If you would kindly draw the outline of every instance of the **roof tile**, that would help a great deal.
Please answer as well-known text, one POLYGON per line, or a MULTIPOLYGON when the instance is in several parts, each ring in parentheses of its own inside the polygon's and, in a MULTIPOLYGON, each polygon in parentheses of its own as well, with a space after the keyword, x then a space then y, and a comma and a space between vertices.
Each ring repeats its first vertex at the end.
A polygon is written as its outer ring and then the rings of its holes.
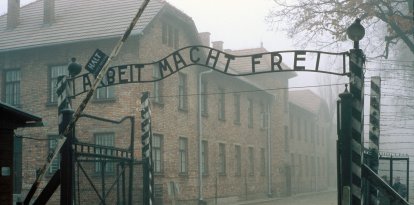
MULTIPOLYGON (((27 48, 41 46, 103 38, 121 36, 142 4, 143 0, 55 0, 55 23, 48 25, 43 24, 43 0, 39 0, 20 8, 20 23, 15 29, 7 29, 7 14, 0 16, 0 52, 27 48)), ((149 4, 134 29, 132 33, 138 33, 142 31, 160 11, 166 3, 160 0, 152 0, 149 4)))

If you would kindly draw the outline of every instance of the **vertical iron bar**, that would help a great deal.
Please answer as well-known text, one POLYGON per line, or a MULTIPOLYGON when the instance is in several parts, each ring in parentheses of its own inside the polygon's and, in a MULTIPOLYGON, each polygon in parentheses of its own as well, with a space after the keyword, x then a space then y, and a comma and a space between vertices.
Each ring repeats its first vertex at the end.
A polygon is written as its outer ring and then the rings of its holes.
POLYGON ((393 157, 391 154, 390 159, 390 186, 393 186, 393 157))
POLYGON ((336 144, 337 156, 337 193, 338 205, 341 205, 342 197, 342 190, 341 173, 341 165, 340 148, 340 142, 338 139, 336 144))
MULTIPOLYGON (((120 196, 119 192, 120 190, 119 186, 120 184, 118 179, 116 183, 117 189, 117 193, 116 191, 117 199, 117 205, 118 205, 122 204, 120 202, 120 196)), ((116 174, 118 177, 119 173, 119 169, 120 163, 117 163, 116 168, 116 174)))
POLYGON ((341 205, 347 205, 343 203, 348 203, 352 201, 352 199, 349 195, 348 191, 351 190, 352 184, 352 166, 351 168, 352 160, 352 117, 353 113, 352 106, 353 96, 346 88, 343 93, 339 94, 340 100, 340 118, 341 116, 340 123, 340 135, 339 139, 340 151, 340 157, 341 177, 340 181, 341 185, 340 191, 341 199, 341 205))
POLYGON ((105 175, 106 161, 104 161, 101 157, 100 161, 101 159, 101 181, 102 185, 101 183, 102 193, 102 204, 105 205, 106 203, 105 185, 105 175))
POLYGON ((409 166, 409 157, 407 160, 407 172, 406 176, 407 178, 406 183, 407 187, 406 185, 407 189, 407 192, 406 190, 407 194, 407 198, 406 198, 408 202, 409 200, 409 186, 410 188, 409 183, 409 171, 410 173, 409 166))
POLYGON ((130 174, 129 183, 129 190, 128 188, 129 194, 128 192, 129 196, 128 197, 129 205, 132 205, 132 199, 133 181, 133 163, 135 159, 134 158, 134 145, 135 127, 135 117, 130 117, 131 127, 131 147, 130 145, 131 151, 130 149, 131 154, 131 158, 129 163, 130 167, 129 174, 130 174))
POLYGON ((362 191, 362 187, 361 168, 363 152, 363 124, 364 86, 364 75, 363 71, 364 55, 361 49, 356 48, 350 50, 350 59, 349 57, 350 65, 350 92, 353 96, 352 105, 352 135, 352 140, 350 144, 351 150, 350 160, 351 170, 351 181, 352 183, 350 188, 351 194, 351 205, 361 205, 363 198, 362 191))
POLYGON ((58 117, 59 121, 58 130, 60 135, 63 134, 66 139, 60 150, 61 155, 60 166, 61 171, 60 174, 60 195, 60 205, 73 205, 73 154, 72 147, 74 135, 73 125, 70 126, 70 121, 72 120, 74 111, 71 108, 71 102, 69 96, 70 87, 66 76, 59 76, 58 79, 59 85, 57 90, 58 100, 58 117), (68 127, 70 128, 68 132, 63 131, 68 127))
POLYGON ((123 161, 121 164, 121 166, 123 171, 122 174, 122 204, 125 204, 126 202, 126 191, 125 187, 126 189, 125 174, 125 165, 123 161))

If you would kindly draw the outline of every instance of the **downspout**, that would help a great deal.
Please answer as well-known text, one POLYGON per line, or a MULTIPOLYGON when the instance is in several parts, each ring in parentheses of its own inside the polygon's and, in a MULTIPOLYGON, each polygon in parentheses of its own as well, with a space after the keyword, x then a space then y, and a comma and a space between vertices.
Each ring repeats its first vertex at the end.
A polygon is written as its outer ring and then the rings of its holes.
POLYGON ((272 197, 272 168, 271 170, 272 164, 272 159, 271 155, 272 151, 271 140, 271 108, 272 102, 270 103, 268 103, 267 108, 267 135, 268 153, 268 197, 272 197))
POLYGON ((199 139, 199 157, 198 155, 199 161, 198 169, 199 171, 199 180, 198 178, 199 184, 199 203, 200 205, 203 200, 203 186, 202 159, 202 143, 203 135, 202 116, 202 111, 201 106, 202 106, 201 102, 202 98, 201 94, 202 90, 201 89, 202 83, 202 79, 203 75, 210 73, 214 70, 210 69, 210 70, 204 71, 199 73, 198 76, 198 119, 199 139))

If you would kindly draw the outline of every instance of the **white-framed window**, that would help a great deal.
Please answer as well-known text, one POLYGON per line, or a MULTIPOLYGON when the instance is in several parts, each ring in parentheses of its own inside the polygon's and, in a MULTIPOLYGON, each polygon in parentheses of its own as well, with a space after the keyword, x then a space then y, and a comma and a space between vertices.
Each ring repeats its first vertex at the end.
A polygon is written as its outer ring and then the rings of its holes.
POLYGON ((239 145, 235 145, 235 175, 237 176, 241 176, 241 146, 239 145))
POLYGON ((5 87, 4 85, 5 91, 4 89, 5 95, 4 93, 5 101, 6 103, 14 106, 19 107, 21 103, 21 94, 20 85, 21 77, 21 73, 20 69, 14 69, 12 70, 6 70, 5 73, 5 77, 4 81, 5 87))
POLYGON ((58 77, 61 76, 68 75, 68 72, 67 65, 58 65, 54 66, 50 66, 49 69, 49 84, 50 82, 49 89, 49 103, 57 103, 57 87, 58 77))
POLYGON ((208 142, 204 140, 202 141, 201 150, 201 167, 202 173, 203 175, 207 175, 208 173, 208 142))
POLYGON ((240 115, 240 94, 236 93, 235 95, 234 93, 234 123, 239 124, 240 124, 240 118, 241 120, 240 115))
POLYGON ((201 89, 200 87, 201 93, 200 92, 201 101, 201 113, 206 116, 208 113, 208 101, 207 84, 207 80, 202 80, 201 83, 201 89))
POLYGON ((154 173, 162 173, 163 171, 163 136, 159 134, 153 134, 152 143, 152 156, 154 167, 154 173))
POLYGON ((249 165, 248 167, 249 175, 252 175, 250 176, 254 175, 254 148, 252 147, 248 147, 248 159, 249 165))
MULTIPOLYGON (((107 133, 96 133, 94 134, 95 138, 95 144, 100 145, 111 147, 114 147, 115 145, 115 134, 111 132, 107 133)), ((115 166, 113 162, 103 162, 103 161, 107 159, 103 158, 95 158, 98 160, 102 160, 102 162, 97 162, 95 164, 95 172, 101 172, 103 164, 104 166, 105 164, 105 172, 108 173, 113 173, 115 168, 114 169, 115 166)), ((104 150, 98 149, 97 149, 95 154, 104 154, 104 150)))
POLYGON ((260 125, 262 129, 263 129, 267 128, 267 121, 268 123, 266 109, 264 104, 262 103, 260 103, 260 125))
MULTIPOLYGON (((115 87, 113 86, 107 86, 105 87, 101 87, 96 90, 96 94, 95 96, 97 100, 107 100, 114 99, 115 97, 115 87)), ((106 77, 104 77, 102 81, 103 83, 103 84, 107 85, 108 83, 108 81, 106 77)))
POLYGON ((179 47, 179 30, 173 26, 168 23, 164 22, 162 24, 162 42, 163 44, 168 46, 169 47, 173 47, 171 48, 178 49, 179 47))
POLYGON ((218 119, 221 120, 225 120, 225 90, 223 88, 219 88, 218 90, 219 94, 218 101, 218 119))
POLYGON ((266 149, 262 148, 260 150, 260 172, 261 176, 264 176, 266 172, 265 173, 266 169, 266 163, 265 150, 266 149))
POLYGON ((188 170, 188 142, 187 138, 181 137, 179 139, 179 161, 180 159, 179 167, 180 165, 179 170, 180 174, 187 174, 188 170))
POLYGON ((226 173, 226 148, 224 143, 219 143, 219 173, 221 175, 225 175, 226 173))
POLYGON ((248 99, 248 120, 247 118, 248 122, 248 127, 251 128, 253 127, 253 101, 252 99, 248 99))
POLYGON ((158 66, 154 66, 153 71, 153 80, 158 80, 158 81, 153 82, 153 101, 157 103, 162 103, 162 93, 163 85, 162 80, 160 80, 158 79, 161 79, 161 74, 158 66))
POLYGON ((179 73, 178 78, 179 76, 178 93, 179 101, 178 108, 181 110, 186 110, 187 108, 187 75, 183 73, 179 73))

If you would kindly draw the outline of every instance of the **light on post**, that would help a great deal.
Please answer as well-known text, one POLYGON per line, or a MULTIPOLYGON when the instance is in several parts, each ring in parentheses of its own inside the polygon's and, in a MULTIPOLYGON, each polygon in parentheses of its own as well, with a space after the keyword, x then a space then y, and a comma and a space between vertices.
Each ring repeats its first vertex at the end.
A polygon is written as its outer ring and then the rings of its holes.
POLYGON ((354 49, 359 49, 359 41, 363 38, 365 34, 365 30, 363 26, 361 25, 361 21, 358 17, 351 26, 349 26, 346 32, 349 38, 354 41, 354 49))
POLYGON ((80 73, 82 68, 82 66, 78 63, 76 62, 76 58, 71 58, 71 63, 69 63, 68 68, 69 73, 70 77, 74 77, 80 73))

